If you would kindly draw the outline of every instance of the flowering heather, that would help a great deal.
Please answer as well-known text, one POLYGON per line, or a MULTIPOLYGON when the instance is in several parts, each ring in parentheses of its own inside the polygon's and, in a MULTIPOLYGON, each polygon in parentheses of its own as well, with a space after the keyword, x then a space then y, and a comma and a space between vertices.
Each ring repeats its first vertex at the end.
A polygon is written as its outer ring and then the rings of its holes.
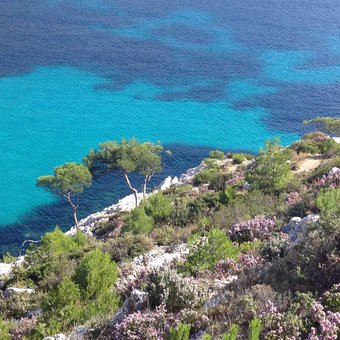
POLYGON ((279 313, 277 308, 271 300, 268 300, 266 304, 265 303, 265 307, 259 314, 259 315, 262 319, 263 317, 279 313))
POLYGON ((334 312, 325 312, 323 306, 319 303, 313 304, 312 310, 315 321, 319 322, 320 328, 320 332, 319 336, 316 328, 312 327, 310 332, 308 336, 308 340, 335 340, 338 338, 337 336, 340 330, 340 313, 338 312, 332 313, 334 312))
POLYGON ((257 217, 246 222, 242 222, 234 225, 230 228, 229 232, 230 238, 234 241, 241 243, 243 242, 254 241, 258 239, 262 240, 267 238, 274 229, 275 227, 275 222, 274 220, 261 217, 257 217))
POLYGON ((320 178, 316 180, 313 184, 318 188, 328 188, 333 189, 340 188, 340 168, 338 168, 334 167, 327 175, 324 175, 320 178))
POLYGON ((229 258, 218 262, 214 269, 214 275, 219 278, 225 277, 231 275, 237 274, 247 269, 252 269, 258 267, 264 263, 264 259, 260 256, 255 256, 247 253, 245 254, 241 254, 238 261, 229 258))
POLYGON ((11 331, 10 333, 11 335, 11 339, 23 339, 25 335, 26 335, 36 327, 38 321, 36 317, 31 317, 33 318, 22 318, 16 322, 14 327, 11 331))
POLYGON ((160 306, 153 311, 136 312, 125 317, 121 323, 115 326, 115 328, 112 334, 115 340, 123 340, 127 339, 134 340, 144 340, 148 339, 157 340, 161 340, 165 339, 170 327, 174 327, 178 321, 173 315, 166 312, 164 306, 160 306))
POLYGON ((301 201, 301 197, 299 193, 297 192, 291 192, 286 199, 285 203, 289 206, 292 206, 296 204, 301 201))
POLYGON ((232 175, 232 179, 231 177, 226 183, 227 185, 231 185, 233 186, 241 184, 243 184, 244 179, 245 181, 244 173, 239 171, 235 171, 232 175))
POLYGON ((320 131, 316 131, 316 132, 309 133, 304 135, 303 138, 303 139, 307 140, 311 140, 317 142, 323 142, 328 140, 329 138, 326 134, 320 131))

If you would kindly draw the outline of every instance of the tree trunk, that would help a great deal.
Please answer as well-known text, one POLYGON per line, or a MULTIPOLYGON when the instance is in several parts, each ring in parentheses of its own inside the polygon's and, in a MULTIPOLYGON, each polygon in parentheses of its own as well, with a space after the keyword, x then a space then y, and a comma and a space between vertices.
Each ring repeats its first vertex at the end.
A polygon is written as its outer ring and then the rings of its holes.
POLYGON ((144 180, 143 193, 143 199, 147 198, 146 197, 147 185, 148 180, 148 176, 145 176, 144 180))
POLYGON ((71 206, 73 210, 73 215, 76 228, 77 232, 79 231, 79 225, 77 216, 78 200, 78 195, 77 198, 76 203, 73 202, 70 193, 68 193, 63 196, 67 199, 67 200, 71 206))
POLYGON ((151 175, 146 175, 144 179, 143 195, 143 199, 147 198, 146 197, 147 189, 147 185, 150 180, 154 174, 153 172, 151 175))
POLYGON ((73 213, 75 224, 77 232, 79 232, 79 227, 77 215, 77 208, 75 207, 73 207, 73 211, 74 209, 73 213))
POLYGON ((138 205, 138 192, 136 188, 135 190, 134 186, 133 188, 127 174, 127 172, 124 172, 124 176, 126 181, 128 185, 128 186, 133 193, 135 198, 135 207, 139 206, 138 205))

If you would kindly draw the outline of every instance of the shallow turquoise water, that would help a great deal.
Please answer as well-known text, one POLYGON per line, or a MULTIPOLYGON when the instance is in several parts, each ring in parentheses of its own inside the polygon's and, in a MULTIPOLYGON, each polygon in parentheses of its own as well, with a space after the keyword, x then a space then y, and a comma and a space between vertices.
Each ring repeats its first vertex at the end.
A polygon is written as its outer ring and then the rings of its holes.
MULTIPOLYGON (((91 147, 95 147, 100 141, 134 136, 142 140, 160 141, 164 144, 179 143, 220 148, 231 150, 246 149, 255 153, 266 138, 280 135, 283 143, 288 144, 297 138, 296 134, 285 134, 267 129, 261 120, 267 115, 266 110, 260 107, 240 111, 233 109, 229 101, 218 101, 202 102, 187 100, 157 101, 153 98, 164 90, 141 81, 132 84, 121 91, 108 91, 95 88, 108 80, 90 73, 72 68, 56 67, 54 68, 40 68, 29 74, 15 77, 0 78, 0 105, 4 118, 0 138, 0 142, 5 151, 2 156, 3 165, 0 169, 1 186, 0 199, 3 203, 0 215, 0 222, 4 224, 14 222, 17 217, 35 206, 48 201, 48 195, 34 187, 36 178, 41 175, 50 173, 54 166, 67 161, 80 161, 82 157, 91 147)), ((272 89, 259 88, 247 82, 234 82, 228 91, 229 97, 248 96, 272 89)))
MULTIPOLYGON (((164 173, 154 180, 154 184, 167 174, 177 175, 206 156, 210 148, 256 152, 266 139, 279 135, 286 146, 307 131, 301 121, 320 115, 340 116, 340 3, 330 0, 267 0, 227 0, 183 0, 179 2, 160 0, 30 0, 2 0, 0 4, 0 141, 1 148, 0 171, 0 251, 16 247, 26 238, 36 238, 59 223, 66 230, 72 221, 67 204, 62 201, 52 201, 52 197, 34 187, 37 176, 52 173, 53 167, 68 161, 79 161, 88 150, 104 140, 135 136, 142 140, 160 141, 176 151, 166 161, 164 173)), ((97 178, 92 188, 84 194, 80 210, 81 217, 112 203, 128 192, 123 182, 114 176, 106 178, 97 178)))

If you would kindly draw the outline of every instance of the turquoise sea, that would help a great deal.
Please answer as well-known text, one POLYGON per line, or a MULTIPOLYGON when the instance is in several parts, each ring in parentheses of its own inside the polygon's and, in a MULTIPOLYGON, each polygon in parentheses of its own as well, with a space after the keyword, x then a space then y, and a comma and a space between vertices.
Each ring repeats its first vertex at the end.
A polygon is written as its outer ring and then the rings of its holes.
MULTIPOLYGON (((64 229, 70 226, 72 219, 67 205, 35 187, 35 178, 52 172, 54 166, 70 161, 80 161, 89 149, 106 140, 134 136, 143 141, 159 141, 174 152, 165 159, 165 170, 154 180, 155 185, 166 175, 179 175, 189 167, 194 166, 213 148, 256 153, 266 139, 279 136, 283 144, 288 145, 306 131, 301 121, 317 115, 339 116, 340 72, 340 3, 331 0, 287 1, 237 0, 222 1, 184 0, 180 2, 145 0, 39 0, 1 0, 0 5, 0 144, 0 252, 17 249, 24 239, 35 239, 58 224, 64 229)), ((96 178, 93 187, 84 194, 80 213, 82 217, 115 202, 128 192, 118 174, 96 178)))

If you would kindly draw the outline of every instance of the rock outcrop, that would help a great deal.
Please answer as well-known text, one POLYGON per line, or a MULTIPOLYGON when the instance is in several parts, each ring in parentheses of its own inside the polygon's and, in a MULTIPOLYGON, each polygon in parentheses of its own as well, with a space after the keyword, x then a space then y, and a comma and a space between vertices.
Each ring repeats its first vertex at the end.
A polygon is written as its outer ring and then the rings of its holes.
POLYGON ((290 237, 293 242, 293 243, 297 243, 301 241, 304 236, 304 235, 308 229, 309 224, 314 224, 319 220, 320 216, 315 214, 310 214, 303 218, 298 217, 294 217, 290 219, 289 223, 284 227, 282 231, 290 236, 290 237))

